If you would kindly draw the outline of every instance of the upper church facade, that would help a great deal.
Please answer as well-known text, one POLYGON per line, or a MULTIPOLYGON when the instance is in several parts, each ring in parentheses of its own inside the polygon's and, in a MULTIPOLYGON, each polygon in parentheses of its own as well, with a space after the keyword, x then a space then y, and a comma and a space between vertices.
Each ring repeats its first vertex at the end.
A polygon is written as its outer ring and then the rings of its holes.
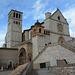
POLYGON ((22 34, 22 16, 23 13, 18 11, 12 10, 9 12, 8 17, 8 27, 6 37, 6 41, 5 43, 7 48, 13 48, 17 46, 15 45, 17 45, 23 42, 23 41, 34 40, 34 36, 37 37, 35 36, 39 36, 38 40, 40 37, 41 36, 45 37, 41 40, 43 40, 42 42, 45 44, 42 46, 46 46, 44 45, 49 43, 49 42, 53 43, 58 42, 62 42, 66 41, 71 40, 69 32, 69 26, 66 20, 58 8, 52 15, 50 12, 45 13, 45 18, 44 22, 40 23, 37 21, 33 26, 32 25, 30 29, 26 30, 25 29, 22 34), (62 39, 62 41, 59 40, 62 39))

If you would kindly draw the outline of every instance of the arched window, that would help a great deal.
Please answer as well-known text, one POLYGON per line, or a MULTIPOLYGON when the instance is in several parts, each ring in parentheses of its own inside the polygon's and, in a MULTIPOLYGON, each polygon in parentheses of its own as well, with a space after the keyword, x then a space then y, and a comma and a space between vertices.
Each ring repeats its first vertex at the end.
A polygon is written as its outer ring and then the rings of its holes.
POLYGON ((15 13, 13 13, 13 17, 15 17, 15 13))
POLYGON ((20 15, 19 13, 19 17, 20 19, 20 15))
POLYGON ((17 24, 18 24, 17 20, 16 23, 17 24))
POLYGON ((41 33, 41 27, 39 30, 39 33, 41 33))
POLYGON ((16 18, 18 18, 18 13, 16 13, 16 18))
POLYGON ((58 20, 60 20, 60 16, 58 16, 58 20))

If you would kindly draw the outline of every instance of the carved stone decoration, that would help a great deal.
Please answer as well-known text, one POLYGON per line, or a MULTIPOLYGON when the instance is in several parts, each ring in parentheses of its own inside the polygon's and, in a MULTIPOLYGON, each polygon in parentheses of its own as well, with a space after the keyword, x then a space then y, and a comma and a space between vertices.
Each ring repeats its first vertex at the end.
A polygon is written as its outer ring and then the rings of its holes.
POLYGON ((61 35, 58 40, 59 43, 64 43, 65 41, 65 40, 61 35))
POLYGON ((60 32, 64 31, 63 30, 63 26, 60 24, 58 24, 57 27, 60 32))

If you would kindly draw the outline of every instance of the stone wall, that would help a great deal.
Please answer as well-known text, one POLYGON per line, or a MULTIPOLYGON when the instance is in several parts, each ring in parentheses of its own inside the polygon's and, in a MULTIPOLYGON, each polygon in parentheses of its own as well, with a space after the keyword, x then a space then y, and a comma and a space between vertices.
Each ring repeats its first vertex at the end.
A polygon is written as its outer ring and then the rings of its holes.
POLYGON ((51 70, 58 75, 75 75, 75 66, 71 67, 55 67, 49 69, 51 70))
POLYGON ((12 67, 16 67, 18 64, 18 49, 10 48, 0 48, 0 66, 1 68, 1 64, 4 68, 8 68, 8 62, 11 61, 12 61, 12 67))

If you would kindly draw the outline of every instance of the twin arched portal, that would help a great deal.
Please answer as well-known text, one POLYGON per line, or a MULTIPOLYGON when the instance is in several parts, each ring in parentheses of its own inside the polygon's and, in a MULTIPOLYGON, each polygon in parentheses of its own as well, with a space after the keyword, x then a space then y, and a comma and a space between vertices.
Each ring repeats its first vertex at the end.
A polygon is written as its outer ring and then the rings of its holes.
POLYGON ((29 61, 31 61, 32 55, 31 57, 31 53, 29 53, 27 54, 26 50, 23 48, 20 49, 19 58, 19 63, 20 65, 25 63, 29 61))

